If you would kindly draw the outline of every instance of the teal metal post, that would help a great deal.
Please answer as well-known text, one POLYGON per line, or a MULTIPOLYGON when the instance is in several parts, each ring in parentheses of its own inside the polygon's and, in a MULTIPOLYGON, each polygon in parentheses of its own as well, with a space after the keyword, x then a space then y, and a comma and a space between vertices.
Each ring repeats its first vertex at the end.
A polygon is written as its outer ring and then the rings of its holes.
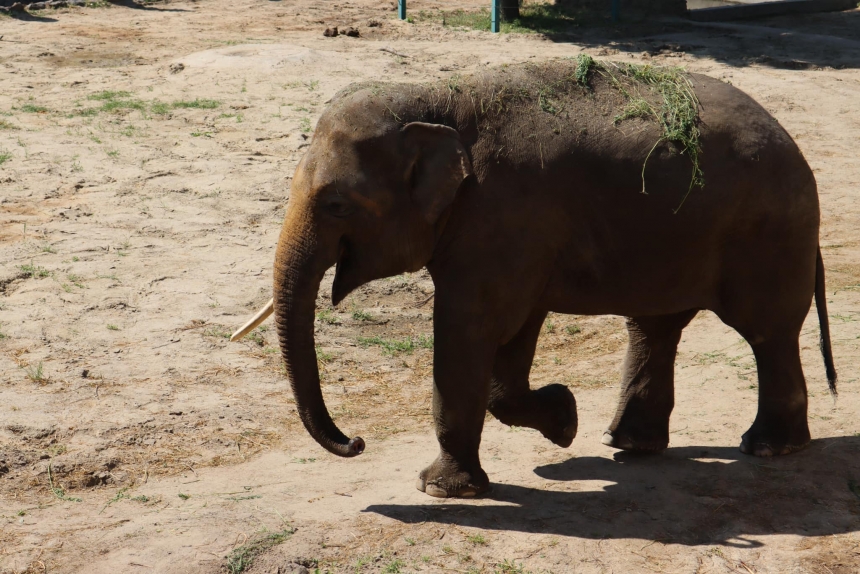
POLYGON ((491 32, 496 33, 500 33, 500 4, 501 0, 492 0, 491 17, 491 32))
POLYGON ((406 0, 398 0, 399 18, 402 20, 406 20, 407 16, 406 15, 406 0))
POLYGON ((621 0, 612 0, 611 8, 612 14, 612 21, 616 22, 620 21, 620 8, 621 0))

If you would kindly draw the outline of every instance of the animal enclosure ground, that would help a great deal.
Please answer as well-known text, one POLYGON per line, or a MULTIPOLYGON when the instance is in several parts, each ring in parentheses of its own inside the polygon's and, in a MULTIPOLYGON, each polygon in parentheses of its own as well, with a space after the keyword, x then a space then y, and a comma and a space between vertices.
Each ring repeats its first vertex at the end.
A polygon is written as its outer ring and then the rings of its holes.
MULTIPOLYGON (((24 20, 0 16, 0 569, 6 572, 388 572, 697 572, 849 574, 860 570, 860 390, 860 164, 860 10, 735 24, 695 25, 669 20, 632 27, 590 24, 550 38, 531 33, 494 35, 429 19, 412 24, 396 20, 392 1, 212 0, 50 10, 24 20), (532 431, 506 427, 487 417, 481 454, 494 491, 482 500, 434 500, 413 488, 417 473, 437 454, 430 414, 433 284, 424 272, 373 282, 331 308, 329 274, 321 290, 315 329, 325 397, 341 429, 367 439, 367 452, 354 460, 337 459, 317 446, 302 428, 281 370, 275 333, 265 324, 239 344, 226 337, 271 297, 271 263, 292 173, 331 94, 352 82, 371 79, 416 82, 470 73, 492 64, 576 56, 584 51, 608 60, 680 66, 730 82, 755 97, 790 131, 816 173, 822 204, 821 242, 828 273, 827 295, 840 388, 838 401, 830 398, 817 345, 818 325, 812 308, 800 340, 809 389, 812 444, 800 453, 770 461, 742 456, 736 446, 755 416, 756 377, 750 348, 712 314, 702 312, 686 330, 678 353, 671 449, 656 457, 631 456, 603 447, 599 440, 614 411, 626 335, 621 318, 550 315, 544 327, 533 371, 533 385, 565 382, 577 396, 581 429, 571 448, 562 450, 532 431), (322 37, 331 26, 358 28, 360 37, 322 37)), ((486 2, 410 0, 410 10, 480 9, 486 2)))

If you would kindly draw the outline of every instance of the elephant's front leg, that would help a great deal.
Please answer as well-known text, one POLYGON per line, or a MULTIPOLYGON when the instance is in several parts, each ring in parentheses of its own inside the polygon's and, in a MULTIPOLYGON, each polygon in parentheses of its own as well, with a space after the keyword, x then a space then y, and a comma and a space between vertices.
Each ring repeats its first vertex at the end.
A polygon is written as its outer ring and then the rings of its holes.
POLYGON ((577 433, 577 421, 576 402, 572 393, 564 384, 553 384, 534 390, 530 389, 529 376, 539 335, 547 312, 537 310, 510 341, 500 347, 496 354, 493 370, 489 407, 490 412, 502 423, 512 426, 520 426, 536 429, 558 446, 568 447, 577 433))
POLYGON ((416 488, 434 497, 472 497, 487 492, 490 481, 480 465, 479 449, 484 419, 487 408, 493 357, 497 346, 492 332, 487 332, 487 322, 481 317, 470 317, 464 313, 448 313, 441 311, 437 301, 434 326, 434 382, 433 407, 436 430, 440 451, 438 458, 420 473, 416 488))
POLYGON ((677 347, 683 329, 692 319, 698 311, 692 310, 676 314, 650 317, 628 318, 629 345, 623 369, 620 400, 616 414, 603 438, 603 444, 619 449, 639 451, 659 451, 667 448, 669 441, 669 419, 674 406, 674 366, 677 347))

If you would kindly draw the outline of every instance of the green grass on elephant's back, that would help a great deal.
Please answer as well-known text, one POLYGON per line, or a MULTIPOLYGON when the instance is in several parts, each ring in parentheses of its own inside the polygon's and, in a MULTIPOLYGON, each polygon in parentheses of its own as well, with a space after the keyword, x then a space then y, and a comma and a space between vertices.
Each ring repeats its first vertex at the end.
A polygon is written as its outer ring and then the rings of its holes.
MULTIPOLYGON (((688 155, 693 165, 692 177, 689 188, 675 212, 680 209, 693 187, 704 187, 704 176, 700 164, 699 102, 686 71, 679 67, 665 67, 596 61, 586 53, 577 57, 576 78, 580 84, 587 86, 589 73, 593 71, 606 75, 612 83, 624 96, 627 104, 620 114, 613 119, 616 124, 631 118, 640 118, 657 122, 661 126, 662 134, 651 151, 664 142, 672 142, 680 147, 681 152, 688 155), (639 84, 655 88, 662 97, 662 103, 658 106, 640 95, 636 88, 639 84), (633 80, 631 84, 626 85, 619 81, 619 76, 633 80)), ((647 156, 642 169, 643 193, 645 193, 644 173, 648 158, 647 156)))

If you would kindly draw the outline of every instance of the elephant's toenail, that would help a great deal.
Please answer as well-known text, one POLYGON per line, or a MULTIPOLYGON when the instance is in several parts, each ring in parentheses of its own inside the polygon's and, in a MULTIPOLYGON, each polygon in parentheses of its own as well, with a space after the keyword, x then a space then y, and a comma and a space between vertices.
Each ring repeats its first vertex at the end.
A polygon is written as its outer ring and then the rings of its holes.
POLYGON ((448 498, 448 492, 441 488, 436 485, 431 484, 427 484, 426 487, 425 493, 431 496, 439 498, 448 498))

